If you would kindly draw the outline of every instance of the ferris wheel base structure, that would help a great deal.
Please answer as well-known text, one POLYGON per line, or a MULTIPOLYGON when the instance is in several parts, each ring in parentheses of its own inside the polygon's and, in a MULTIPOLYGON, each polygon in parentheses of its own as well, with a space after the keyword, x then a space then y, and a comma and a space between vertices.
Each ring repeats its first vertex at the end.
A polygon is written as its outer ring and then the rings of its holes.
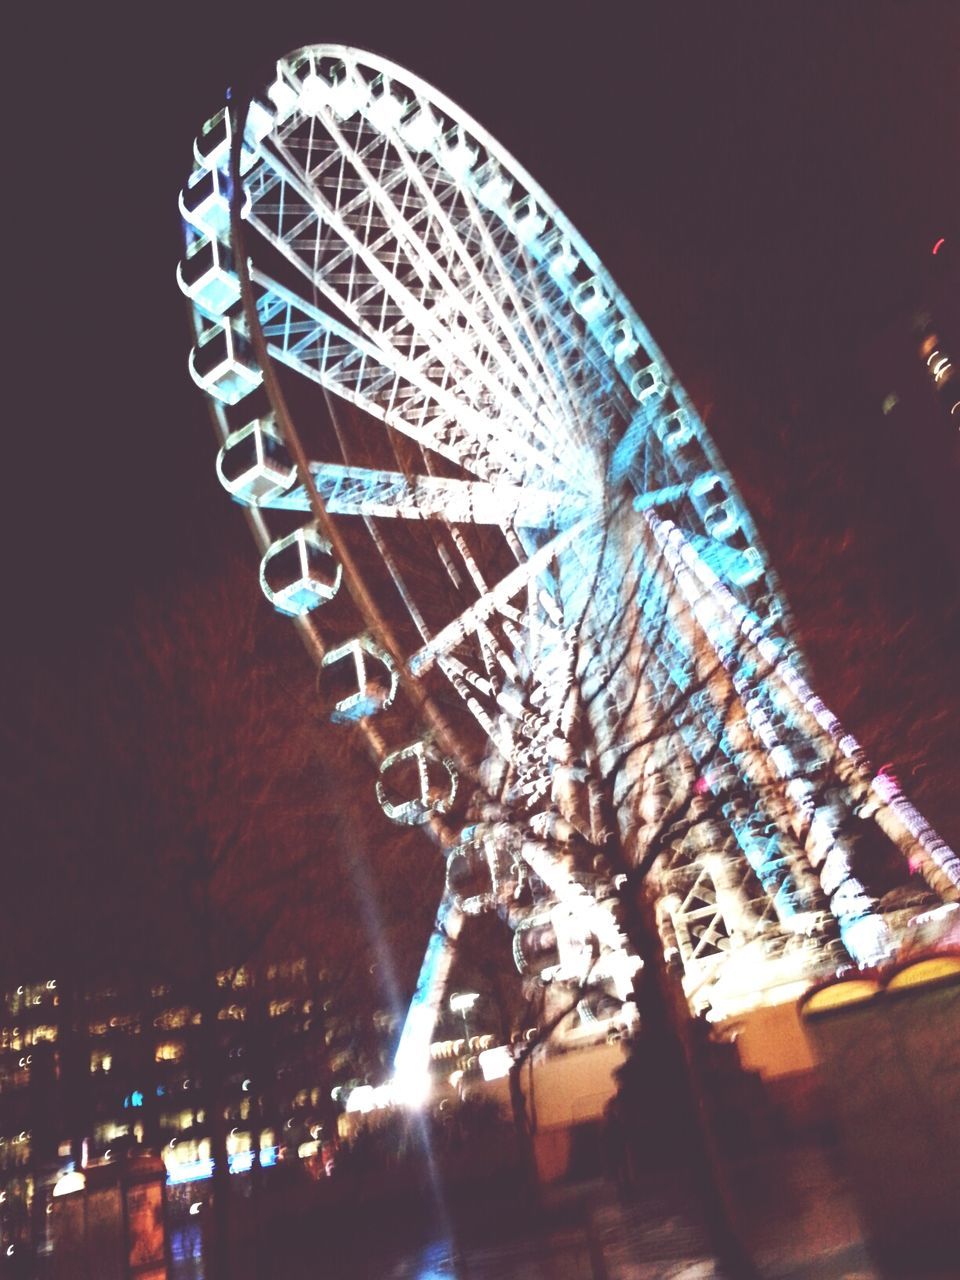
POLYGON ((193 306, 192 377, 210 400, 220 446, 217 475, 245 511, 261 555, 260 584, 269 602, 295 621, 318 668, 318 692, 330 720, 363 737, 374 768, 372 798, 392 822, 420 825, 437 846, 437 915, 397 1056, 398 1078, 422 1080, 458 938, 468 916, 495 911, 509 928, 520 980, 555 1008, 572 1001, 583 1021, 605 1018, 629 1000, 640 961, 620 909, 627 899, 648 901, 666 966, 676 972, 691 1011, 719 1021, 792 998, 826 971, 881 963, 960 896, 960 861, 814 693, 783 594, 751 518, 702 421, 643 324, 590 247, 525 170, 448 98, 387 60, 342 46, 317 44, 278 60, 261 92, 218 113, 202 127, 180 203, 186 238, 178 282, 193 306))

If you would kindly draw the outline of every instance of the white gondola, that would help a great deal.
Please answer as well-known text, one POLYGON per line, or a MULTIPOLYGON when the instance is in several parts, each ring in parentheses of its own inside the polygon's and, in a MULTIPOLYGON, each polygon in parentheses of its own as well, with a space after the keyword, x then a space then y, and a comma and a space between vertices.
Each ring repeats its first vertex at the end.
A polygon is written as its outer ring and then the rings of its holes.
POLYGON ((396 95, 382 79, 379 83, 375 82, 371 87, 371 94, 364 108, 364 114, 386 133, 398 126, 409 105, 409 99, 396 95))
POLYGON ((590 324, 594 324, 602 317, 606 318, 613 306, 597 277, 593 276, 575 287, 570 297, 570 302, 575 312, 590 324))
POLYGON ((531 196, 525 195, 515 203, 511 211, 511 217, 513 230, 521 244, 528 248, 532 248, 537 244, 548 225, 548 221, 531 196))
POLYGON ((493 211, 506 213, 514 185, 495 161, 488 161, 476 172, 474 190, 477 198, 483 206, 493 211))
POLYGON ((297 106, 305 116, 322 116, 324 112, 333 112, 340 120, 347 120, 361 108, 367 96, 366 86, 342 63, 338 66, 331 67, 329 76, 321 72, 309 71, 300 84, 297 106))
POLYGON ((204 123, 194 145, 194 154, 197 164, 203 169, 229 168, 230 140, 231 135, 229 117, 226 109, 222 109, 204 123))
POLYGON ((244 136, 244 145, 254 150, 270 132, 276 122, 278 113, 268 92, 255 95, 251 100, 245 121, 244 136))
POLYGON ((190 375, 200 388, 224 404, 232 405, 237 403, 261 384, 262 374, 253 354, 249 338, 240 330, 237 317, 230 317, 220 322, 213 323, 201 333, 189 359, 190 375))
POLYGON ((447 133, 439 142, 436 152, 437 159, 446 172, 459 181, 468 173, 475 163, 478 155, 478 148, 468 137, 461 128, 455 128, 447 133))
POLYGON ((694 479, 689 488, 690 499, 702 518, 709 509, 723 502, 727 496, 727 491, 721 477, 711 471, 706 471, 694 479))
POLYGON ((605 354, 619 364, 637 352, 639 344, 629 320, 621 318, 616 321, 606 330, 601 339, 601 345, 605 354))
POLYGON ((454 903, 465 915, 478 915, 496 909, 503 896, 497 876, 497 866, 495 860, 489 857, 482 841, 468 841, 454 846, 447 851, 445 882, 447 892, 454 903))
POLYGON ((539 977, 549 981, 559 968, 559 955, 557 939, 553 920, 547 910, 531 915, 519 922, 514 932, 512 946, 514 962, 520 974, 539 977))
MULTIPOLYGON (((223 109, 205 123, 194 144, 194 154, 198 167, 202 170, 220 170, 224 173, 229 173, 232 130, 228 109, 223 109)), ((267 99, 257 98, 252 103, 246 119, 240 161, 241 173, 246 173, 258 158, 260 141, 269 133, 276 115, 267 99)))
POLYGON ((377 800, 386 816, 395 822, 405 825, 418 825, 426 822, 433 813, 446 814, 455 802, 459 785, 459 777, 451 760, 444 759, 438 763, 448 774, 446 795, 440 794, 431 777, 431 772, 438 772, 438 766, 428 755, 425 742, 419 741, 391 753, 381 763, 376 784, 377 800), (406 800, 394 800, 388 793, 383 780, 385 775, 399 766, 402 772, 409 773, 412 768, 417 780, 417 796, 406 800))
POLYGON ((235 500, 248 505, 266 505, 290 489, 296 478, 296 468, 278 432, 274 415, 270 414, 252 421, 228 436, 218 455, 216 465, 218 476, 222 484, 235 500))
POLYGON ((440 124, 427 103, 417 102, 410 110, 398 128, 398 132, 405 145, 417 152, 435 152, 437 147, 440 135, 440 124))
POLYGON ((515 902, 526 879, 525 865, 520 854, 519 842, 514 838, 517 829, 505 824, 482 824, 462 828, 460 841, 447 850, 445 881, 446 889, 451 901, 466 915, 475 915, 500 908, 507 909, 515 902))
POLYGON ((335 723, 354 721, 371 716, 393 704, 399 684, 399 678, 396 666, 391 657, 366 635, 351 639, 345 644, 327 652, 322 661, 318 682, 318 690, 322 692, 338 676, 343 674, 343 664, 352 662, 356 689, 335 702, 330 714, 331 721, 335 723), (370 668, 371 659, 383 670, 375 674, 370 668), (342 669, 334 673, 331 669, 336 666, 342 669))
POLYGON ((740 527, 736 507, 731 499, 726 499, 709 507, 704 514, 704 525, 710 537, 718 539, 727 539, 740 527))
POLYGON ((294 617, 302 617, 332 599, 340 588, 343 568, 333 555, 330 543, 319 535, 314 526, 308 525, 273 543, 262 559, 260 569, 260 584, 265 595, 278 611, 294 617))
POLYGON ((213 237, 226 237, 229 231, 230 213, 226 173, 220 170, 200 168, 194 172, 189 183, 179 194, 179 207, 183 219, 202 235, 213 237))
POLYGON ((545 255, 551 277, 563 287, 568 286, 573 279, 581 260, 572 247, 569 239, 557 231, 548 236, 545 255))
POLYGON ((280 125, 286 122, 297 109, 298 95, 296 91, 285 77, 280 63, 278 63, 276 79, 267 87, 266 94, 269 104, 268 108, 273 110, 276 124, 280 125))
POLYGON ((223 315, 240 300, 240 282, 232 268, 232 260, 229 248, 211 236, 203 236, 190 244, 185 258, 178 263, 177 278, 181 290, 204 314, 215 318, 223 315))
POLYGON ((620 362, 617 367, 621 375, 627 382, 631 395, 638 401, 642 401, 648 396, 663 391, 662 374, 657 363, 642 364, 635 355, 620 362))
POLYGON ((692 441, 695 437, 692 423, 688 414, 682 408, 655 422, 655 430, 662 443, 670 450, 678 449, 692 441))

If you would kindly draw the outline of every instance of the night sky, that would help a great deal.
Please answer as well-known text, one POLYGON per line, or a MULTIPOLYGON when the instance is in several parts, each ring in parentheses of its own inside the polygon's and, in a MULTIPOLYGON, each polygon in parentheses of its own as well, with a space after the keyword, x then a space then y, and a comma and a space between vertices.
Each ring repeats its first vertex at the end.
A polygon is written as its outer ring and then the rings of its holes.
MULTIPOLYGON (((128 624, 137 597, 212 576, 233 548, 250 555, 250 593, 257 590, 255 555, 241 518, 217 485, 207 409, 187 374, 188 318, 173 275, 180 252, 177 194, 189 171, 191 141, 230 85, 268 69, 271 59, 304 43, 336 40, 383 53, 434 84, 484 124, 543 185, 603 258, 692 394, 741 486, 784 581, 823 691, 881 758, 898 759, 898 741, 871 742, 931 723, 914 787, 948 838, 960 841, 960 808, 954 798, 958 742, 955 524, 956 444, 944 419, 890 423, 880 416, 875 347, 928 288, 931 245, 944 235, 956 261, 960 203, 960 6, 920 0, 910 4, 629 4, 264 5, 254 20, 249 6, 131 6, 82 6, 66 20, 45 7, 26 20, 34 28, 8 47, 6 292, 7 296, 5 513, 8 583, 4 637, 8 752, 29 728, 31 691, 40 682, 69 705, 98 651, 128 624), (854 692, 846 676, 859 644, 868 673, 854 692)), ((96 742, 75 775, 96 766, 96 742)))

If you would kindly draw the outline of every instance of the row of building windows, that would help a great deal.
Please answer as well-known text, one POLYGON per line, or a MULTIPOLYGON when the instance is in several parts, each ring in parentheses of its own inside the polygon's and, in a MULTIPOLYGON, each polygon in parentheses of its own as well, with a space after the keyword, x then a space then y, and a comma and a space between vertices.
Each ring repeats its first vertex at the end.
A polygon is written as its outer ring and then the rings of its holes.
POLYGON ((3 993, 3 1002, 8 1014, 14 1018, 27 1011, 42 1007, 55 1007, 58 1003, 57 985, 55 979, 50 979, 42 983, 23 984, 3 993))
MULTIPOLYGON (((302 959, 270 965, 223 970, 218 976, 217 1043, 223 1080, 214 1102, 204 1085, 201 998, 198 988, 164 980, 124 987, 114 982, 88 991, 41 983, 0 994, 0 1136, 0 1194, 20 1195, 16 1187, 47 1175, 53 1164, 78 1157, 67 1136, 83 1137, 84 1159, 94 1160, 138 1141, 161 1152, 174 1182, 178 1161, 188 1166, 186 1176, 200 1176, 189 1167, 209 1157, 211 1104, 222 1109, 238 1170, 252 1158, 252 1145, 259 1143, 266 1163, 312 1142, 334 1107, 333 1090, 340 1084, 359 1082, 355 1020, 345 1017, 325 975, 302 959)), ((394 1018, 380 1009, 360 1031, 363 1044, 379 1045, 386 1062, 394 1018)))
MULTIPOLYGON (((32 1026, 0 1026, 0 1052, 20 1053, 42 1043, 57 1043, 58 1027, 50 1023, 40 1023, 32 1026)), ((129 1014, 88 1022, 87 1035, 102 1039, 115 1032, 137 1035, 142 1031, 142 1019, 137 1015, 129 1014)), ((202 1014, 188 1006, 179 1006, 167 1010, 153 1019, 153 1027, 162 1031, 179 1030, 202 1024, 202 1014)), ((289 998, 269 1001, 266 1012, 270 1018, 295 1017, 312 1013, 314 1001, 289 998)), ((243 1023, 247 1017, 247 1007, 232 1003, 218 1010, 218 1021, 243 1023)), ((178 1061, 183 1051, 172 1044, 157 1046, 157 1061, 178 1061)), ((110 1053, 106 1050, 91 1054, 91 1070, 109 1071, 110 1053)), ((10 1068, 0 1063, 0 1090, 11 1085, 10 1068)), ((309 1030, 310 1023, 309 1018, 300 1025, 304 1031, 309 1030)))
POLYGON ((52 1024, 43 1023, 30 1026, 6 1026, 0 1027, 0 1051, 11 1051, 16 1052, 27 1049, 44 1042, 55 1042, 57 1038, 57 1027, 52 1024))

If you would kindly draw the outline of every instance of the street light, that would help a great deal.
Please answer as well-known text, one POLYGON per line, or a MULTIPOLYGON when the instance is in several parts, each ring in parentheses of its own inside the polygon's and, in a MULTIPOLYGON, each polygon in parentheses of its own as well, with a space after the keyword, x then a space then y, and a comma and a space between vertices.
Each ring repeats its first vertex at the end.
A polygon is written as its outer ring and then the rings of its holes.
POLYGON ((468 1014, 479 998, 479 994, 475 992, 461 992, 452 994, 449 1000, 449 1005, 451 1012, 461 1014, 463 1020, 465 1041, 467 1050, 469 1050, 469 1037, 468 1014))

